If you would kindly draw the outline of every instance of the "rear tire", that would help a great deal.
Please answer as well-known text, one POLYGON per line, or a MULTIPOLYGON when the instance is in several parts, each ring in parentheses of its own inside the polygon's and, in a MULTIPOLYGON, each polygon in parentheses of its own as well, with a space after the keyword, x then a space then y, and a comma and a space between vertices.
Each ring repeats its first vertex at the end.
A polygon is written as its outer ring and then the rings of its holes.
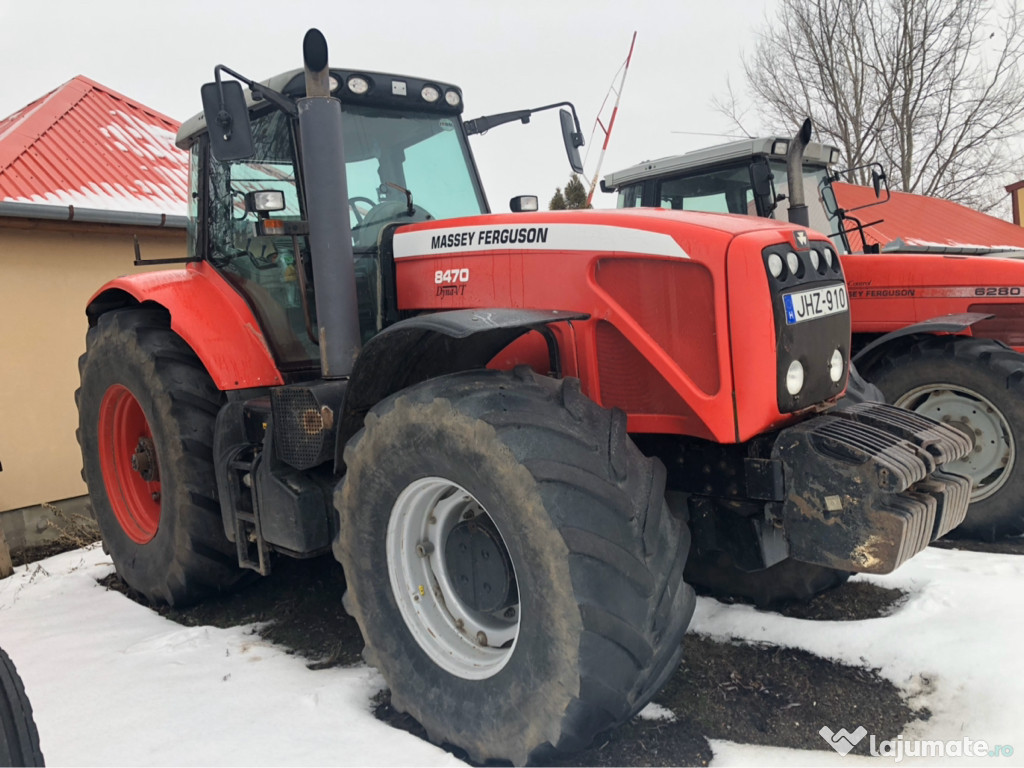
POLYGON ((342 520, 334 554, 344 566, 348 587, 345 606, 362 627, 367 661, 380 670, 390 686, 392 706, 417 718, 433 742, 459 745, 476 761, 509 760, 521 766, 554 750, 576 750, 587 746, 598 732, 625 721, 643 707, 679 665, 681 641, 696 602, 682 575, 690 537, 686 526, 669 512, 664 497, 665 472, 660 462, 643 457, 626 434, 624 413, 602 409, 580 393, 577 380, 555 381, 521 368, 514 372, 467 372, 424 382, 385 400, 370 411, 363 430, 345 447, 347 474, 334 499, 342 520), (472 575, 473 590, 454 586, 468 561, 455 550, 456 532, 433 532, 435 526, 468 535, 462 524, 490 532, 476 541, 491 553, 475 565, 504 560, 507 566, 491 579, 472 575), (508 598, 495 604, 489 596, 496 591, 508 598), (492 647, 492 634, 503 647, 492 647))
POLYGON ((0 767, 19 766, 44 766, 44 760, 40 746, 38 732, 33 718, 32 709, 21 680, 12 662, 4 651, 0 648, 0 767))
POLYGON ((87 350, 80 360, 81 386, 76 395, 80 418, 78 436, 83 455, 83 472, 103 541, 121 578, 149 601, 181 606, 234 586, 245 576, 238 567, 234 548, 225 537, 217 495, 212 449, 215 417, 224 399, 195 354, 170 328, 166 312, 134 309, 105 313, 87 334, 87 350))
POLYGON ((788 559, 760 571, 748 572, 739 569, 728 554, 721 552, 711 552, 703 555, 691 550, 685 577, 699 592, 718 598, 752 603, 759 608, 776 608, 790 603, 807 602, 818 595, 846 582, 852 574, 848 572, 788 559))
POLYGON ((975 451, 966 459, 946 465, 949 470, 972 479, 971 503, 965 521, 946 536, 993 541, 1000 537, 1024 534, 1024 357, 1000 343, 991 340, 956 337, 926 337, 884 358, 872 369, 871 378, 883 391, 889 402, 918 412, 962 429, 976 441, 975 451))

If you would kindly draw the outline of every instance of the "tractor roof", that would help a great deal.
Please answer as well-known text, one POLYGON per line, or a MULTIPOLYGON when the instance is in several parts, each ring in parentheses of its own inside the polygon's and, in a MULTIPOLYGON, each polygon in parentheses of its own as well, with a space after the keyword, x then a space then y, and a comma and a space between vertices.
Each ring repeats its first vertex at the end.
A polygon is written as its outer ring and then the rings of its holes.
MULTIPOLYGON (((785 161, 791 138, 775 136, 735 141, 686 153, 643 162, 628 168, 608 174, 602 181, 603 188, 610 192, 632 182, 658 176, 676 174, 682 171, 694 171, 707 167, 716 167, 728 162, 748 159, 757 156, 765 156, 785 161)), ((812 142, 807 145, 804 155, 804 164, 809 165, 825 165, 836 162, 839 156, 839 150, 832 146, 812 142)))
MULTIPOLYGON (((434 80, 391 74, 353 70, 343 70, 330 68, 330 77, 337 82, 331 94, 346 104, 362 104, 398 108, 414 105, 419 109, 425 109, 453 117, 461 114, 463 107, 461 91, 457 86, 434 80), (425 84, 433 86, 446 96, 451 90, 459 95, 457 106, 451 106, 442 98, 431 104, 417 98, 425 84), (353 78, 361 78, 370 85, 366 93, 357 95, 344 86, 353 78)), ((305 93, 305 81, 304 70, 297 68, 262 81, 260 85, 292 97, 302 97, 305 93)), ((180 149, 187 149, 202 134, 206 133, 207 126, 204 114, 200 112, 182 123, 175 142, 180 149)), ((269 102, 255 97, 250 89, 245 89, 246 102, 250 109, 269 102)))

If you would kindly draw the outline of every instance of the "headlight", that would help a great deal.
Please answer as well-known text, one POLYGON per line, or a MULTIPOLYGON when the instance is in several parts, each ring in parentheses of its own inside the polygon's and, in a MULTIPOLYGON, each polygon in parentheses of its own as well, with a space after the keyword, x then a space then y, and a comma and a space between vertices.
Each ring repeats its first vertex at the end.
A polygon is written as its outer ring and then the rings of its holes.
POLYGON ((798 360, 793 360, 787 370, 786 379, 786 386, 788 393, 792 396, 796 396, 802 390, 804 383, 804 369, 802 365, 798 360))
POLYGON ((826 265, 831 269, 833 265, 834 255, 831 249, 826 247, 823 252, 826 265))
POLYGON ((791 251, 786 254, 786 259, 790 272, 794 275, 798 275, 800 268, 800 261, 798 255, 794 252, 791 251))
POLYGON ((777 254, 773 253, 768 256, 768 268, 773 277, 778 278, 781 276, 784 268, 784 264, 782 258, 777 254))
POLYGON ((445 94, 445 99, 448 104, 453 107, 458 106, 461 101, 460 95, 457 91, 453 90, 448 90, 445 94))
POLYGON ((362 95, 368 92, 369 88, 369 82, 364 78, 357 76, 352 76, 347 81, 347 87, 353 94, 362 95))
POLYGON ((843 356, 840 350, 836 349, 831 358, 829 364, 829 375, 832 382, 838 383, 840 380, 844 371, 844 361, 843 356))
POLYGON ((421 90, 421 96, 425 102, 431 103, 435 102, 441 97, 438 89, 430 85, 424 85, 421 90))
POLYGON ((820 259, 819 254, 817 250, 811 249, 809 253, 809 257, 812 268, 815 272, 819 269, 820 259))

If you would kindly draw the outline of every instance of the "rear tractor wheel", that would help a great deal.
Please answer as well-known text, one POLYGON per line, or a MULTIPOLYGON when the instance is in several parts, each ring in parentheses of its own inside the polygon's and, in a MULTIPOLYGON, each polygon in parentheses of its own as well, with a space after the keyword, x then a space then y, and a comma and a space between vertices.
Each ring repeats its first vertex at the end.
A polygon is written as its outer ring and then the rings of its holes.
POLYGON ((965 458, 947 465, 950 471, 969 477, 972 482, 971 502, 965 521, 948 535, 992 541, 1001 537, 1024 533, 1024 357, 1001 344, 990 340, 955 337, 927 337, 902 351, 885 358, 872 370, 871 378, 882 390, 890 402, 961 429, 974 441, 974 451, 965 458))
POLYGON ((181 606, 232 586, 245 576, 238 568, 233 546, 225 537, 217 495, 212 452, 214 422, 223 398, 194 353, 171 329, 165 312, 133 309, 104 313, 87 335, 87 350, 80 360, 81 387, 76 393, 80 421, 78 436, 83 456, 83 474, 105 545, 122 580, 149 600, 181 606))
POLYGON ((670 513, 664 499, 665 472, 660 462, 644 458, 626 435, 624 414, 602 409, 581 394, 576 380, 555 381, 518 368, 515 373, 470 372, 427 381, 383 401, 367 417, 364 430, 345 447, 347 474, 334 499, 342 520, 334 552, 344 566, 348 588, 346 607, 361 625, 368 661, 380 670, 390 686, 392 705, 418 719, 432 741, 460 746, 476 761, 508 760, 521 765, 553 751, 585 748, 597 733, 627 720, 654 695, 679 665, 682 637, 694 608, 694 595, 681 576, 690 539, 685 525, 670 513))

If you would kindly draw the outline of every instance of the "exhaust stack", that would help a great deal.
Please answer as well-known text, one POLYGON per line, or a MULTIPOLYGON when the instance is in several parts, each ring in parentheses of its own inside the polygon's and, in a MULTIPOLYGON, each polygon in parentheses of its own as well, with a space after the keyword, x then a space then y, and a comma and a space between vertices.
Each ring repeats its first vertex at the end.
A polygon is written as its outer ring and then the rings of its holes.
POLYGON ((809 227, 809 214, 805 199, 803 180, 803 158, 805 149, 811 140, 812 126, 811 118, 807 118, 797 133, 791 141, 787 155, 787 181, 789 198, 788 221, 799 226, 809 227))
POLYGON ((327 43, 320 30, 310 29, 305 35, 303 46, 307 95, 297 102, 300 135, 303 149, 302 164, 312 260, 321 368, 323 379, 337 379, 350 375, 361 346, 351 229, 347 213, 347 184, 342 133, 341 105, 337 99, 330 96, 327 43))

